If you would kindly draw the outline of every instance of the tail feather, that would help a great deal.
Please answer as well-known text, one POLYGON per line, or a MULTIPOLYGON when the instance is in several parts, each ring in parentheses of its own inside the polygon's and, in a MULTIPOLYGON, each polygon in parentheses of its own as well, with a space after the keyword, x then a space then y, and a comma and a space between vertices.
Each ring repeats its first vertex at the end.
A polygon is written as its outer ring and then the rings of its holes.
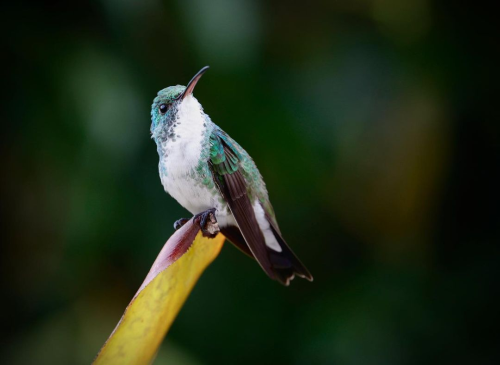
POLYGON ((269 253, 269 257, 272 265, 272 269, 279 281, 288 286, 290 281, 296 275, 313 282, 313 277, 307 269, 289 247, 275 228, 274 224, 270 221, 272 231, 282 250, 281 252, 277 252, 271 249, 268 249, 269 253))
MULTIPOLYGON (((312 276, 306 268, 288 246, 284 240, 274 227, 274 223, 270 222, 271 229, 282 250, 280 253, 270 248, 266 247, 267 254, 271 265, 271 270, 274 274, 274 279, 278 281, 284 285, 288 286, 290 282, 296 275, 310 281, 314 280, 312 276)), ((255 258, 250 251, 245 240, 238 227, 234 226, 222 227, 221 231, 231 243, 250 257, 255 258)))
POLYGON ((226 226, 220 228, 222 234, 236 247, 242 252, 251 258, 255 258, 254 257, 247 244, 238 227, 236 226, 226 226))

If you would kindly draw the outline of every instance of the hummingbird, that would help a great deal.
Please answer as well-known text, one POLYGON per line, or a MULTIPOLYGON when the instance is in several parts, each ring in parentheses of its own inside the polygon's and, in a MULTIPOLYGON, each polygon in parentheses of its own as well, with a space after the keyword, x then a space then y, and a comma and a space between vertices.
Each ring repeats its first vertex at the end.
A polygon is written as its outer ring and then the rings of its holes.
MULTIPOLYGON (((283 238, 261 174, 250 155, 234 140, 211 120, 193 94, 194 89, 200 79, 209 67, 205 66, 196 74, 186 86, 171 86, 159 91, 153 102, 151 112, 151 135, 156 143, 159 156, 159 171, 161 182, 166 192, 191 213, 200 218, 199 223, 204 236, 213 237, 213 231, 208 230, 207 221, 215 219, 222 234, 241 251, 257 261, 269 277, 287 286, 296 275, 310 281, 314 278, 289 247, 283 238)), ((182 218, 174 223, 174 228, 178 229, 190 219, 182 218)))

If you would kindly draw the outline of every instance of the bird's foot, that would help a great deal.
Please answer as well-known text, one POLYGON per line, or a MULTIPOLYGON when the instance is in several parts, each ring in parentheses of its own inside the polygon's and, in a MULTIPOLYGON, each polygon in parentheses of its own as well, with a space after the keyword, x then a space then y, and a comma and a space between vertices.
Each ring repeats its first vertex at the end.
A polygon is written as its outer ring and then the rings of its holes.
POLYGON ((212 208, 200 213, 196 214, 193 218, 194 222, 199 224, 201 229, 203 237, 214 238, 220 231, 219 226, 215 217, 215 213, 216 209, 212 208))
POLYGON ((190 220, 187 218, 181 218, 174 222, 174 229, 176 230, 180 229, 183 225, 187 223, 190 220))

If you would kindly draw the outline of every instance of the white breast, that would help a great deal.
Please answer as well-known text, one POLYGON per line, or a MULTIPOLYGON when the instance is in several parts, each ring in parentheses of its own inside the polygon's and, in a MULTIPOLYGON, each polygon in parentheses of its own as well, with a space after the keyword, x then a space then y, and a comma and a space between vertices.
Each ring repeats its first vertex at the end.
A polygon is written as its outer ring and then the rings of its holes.
POLYGON ((193 214, 199 213, 211 208, 217 207, 218 201, 218 197, 213 195, 205 186, 196 183, 191 173, 198 164, 202 150, 203 134, 207 127, 207 123, 200 104, 192 95, 186 97, 180 105, 178 111, 177 127, 175 129, 175 137, 169 139, 165 142, 164 155, 160 157, 160 162, 159 166, 161 181, 166 191, 173 197, 184 207, 193 214))
POLYGON ((197 165, 200 157, 203 137, 202 133, 205 129, 205 120, 200 103, 191 95, 186 97, 180 105, 177 114, 177 126, 175 129, 175 137, 169 138, 166 142, 165 153, 166 151, 165 165, 168 175, 178 176, 184 175, 197 165))

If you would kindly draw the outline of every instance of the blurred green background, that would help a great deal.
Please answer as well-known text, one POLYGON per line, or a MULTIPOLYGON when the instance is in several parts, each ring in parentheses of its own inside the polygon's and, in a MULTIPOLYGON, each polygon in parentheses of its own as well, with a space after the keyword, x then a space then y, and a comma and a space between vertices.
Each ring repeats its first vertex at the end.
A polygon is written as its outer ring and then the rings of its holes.
POLYGON ((166 239, 173 233, 172 222, 189 214, 164 192, 158 176, 156 147, 149 135, 150 106, 157 91, 169 85, 184 84, 204 65, 212 66, 194 92, 207 113, 254 157, 266 181, 284 236, 316 278, 313 283, 296 279, 288 289, 268 279, 257 265, 228 244, 198 283, 163 344, 155 364, 389 364, 458 363, 491 364, 498 360, 500 197, 500 129, 496 75, 498 42, 497 12, 456 2, 373 0, 302 2, 234 0, 123 1, 103 0, 59 4, 18 2, 4 6, 1 16, 4 62, 1 150, 2 233, 4 245, 1 261, 3 283, 1 363, 10 364, 88 364, 112 331, 166 239))

